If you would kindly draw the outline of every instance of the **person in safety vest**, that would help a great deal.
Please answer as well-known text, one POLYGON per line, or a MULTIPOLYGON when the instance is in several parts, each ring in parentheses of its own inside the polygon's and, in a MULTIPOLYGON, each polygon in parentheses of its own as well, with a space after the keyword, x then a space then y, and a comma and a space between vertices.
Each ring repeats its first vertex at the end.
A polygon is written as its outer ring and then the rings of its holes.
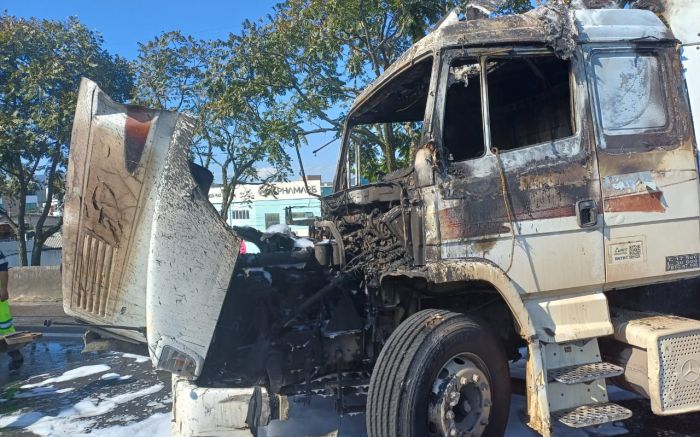
MULTIPOLYGON (((8 263, 2 251, 0 251, 0 337, 14 333, 15 331, 9 305, 8 280, 9 280, 8 263)), ((23 356, 19 350, 14 350, 7 353, 12 359, 9 365, 10 369, 16 369, 23 363, 23 356)))

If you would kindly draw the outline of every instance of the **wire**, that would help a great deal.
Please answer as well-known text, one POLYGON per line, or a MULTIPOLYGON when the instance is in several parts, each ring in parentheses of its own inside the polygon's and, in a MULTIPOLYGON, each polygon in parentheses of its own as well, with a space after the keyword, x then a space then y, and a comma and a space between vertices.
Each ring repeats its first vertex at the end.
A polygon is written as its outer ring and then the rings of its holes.
POLYGON ((511 236, 511 248, 508 266, 505 270, 505 274, 509 272, 513 263, 515 242, 516 240, 514 219, 509 199, 505 174, 500 158, 500 153, 498 147, 492 147, 492 151, 495 155, 500 175, 501 183, 502 195, 510 226, 511 236))

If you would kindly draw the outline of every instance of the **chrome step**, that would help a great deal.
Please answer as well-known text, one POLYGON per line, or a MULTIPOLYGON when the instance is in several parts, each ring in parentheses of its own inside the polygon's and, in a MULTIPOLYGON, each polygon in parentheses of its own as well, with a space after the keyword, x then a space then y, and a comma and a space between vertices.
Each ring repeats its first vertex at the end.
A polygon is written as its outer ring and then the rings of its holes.
POLYGON ((572 428, 580 428, 598 425, 606 423, 628 419, 633 415, 631 411, 619 405, 611 403, 599 403, 595 404, 585 405, 572 409, 559 411, 552 413, 552 416, 560 422, 572 428))
POLYGON ((549 369, 547 373, 549 381, 555 381, 566 384, 573 384, 589 382, 604 378, 608 378, 621 375, 625 370, 621 367, 610 363, 602 362, 594 363, 582 364, 553 369, 549 369))

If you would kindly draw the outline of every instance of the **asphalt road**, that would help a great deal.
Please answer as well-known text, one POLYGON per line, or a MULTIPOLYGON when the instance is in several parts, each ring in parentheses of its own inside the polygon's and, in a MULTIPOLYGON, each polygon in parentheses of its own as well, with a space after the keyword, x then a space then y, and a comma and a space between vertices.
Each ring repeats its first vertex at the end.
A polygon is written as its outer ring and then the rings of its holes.
MULTIPOLYGON (((18 325, 44 331, 45 337, 24 349, 25 363, 18 371, 7 372, 9 357, 0 354, 0 434, 4 436, 27 436, 36 435, 63 436, 96 435, 132 437, 136 436, 165 437, 169 435, 171 400, 169 374, 155 373, 146 357, 110 352, 82 353, 81 328, 63 328, 47 330, 41 326, 44 315, 36 316, 38 308, 34 308, 30 317, 14 315, 18 325)), ((291 402, 291 418, 285 422, 274 422, 259 432, 260 436, 294 437, 299 436, 332 436, 361 437, 365 435, 363 413, 341 417, 335 413, 333 397, 316 396, 311 399, 300 398, 291 402)), ((657 417, 650 413, 648 402, 622 390, 611 388, 610 399, 632 409, 635 415, 630 420, 584 431, 561 429, 566 436, 626 435, 637 436, 700 436, 700 414, 666 417, 657 417)), ((524 425, 525 413, 525 402, 522 383, 516 381, 506 436, 517 437, 537 435, 524 425)), ((518 368, 514 365, 513 373, 518 374, 518 368)))

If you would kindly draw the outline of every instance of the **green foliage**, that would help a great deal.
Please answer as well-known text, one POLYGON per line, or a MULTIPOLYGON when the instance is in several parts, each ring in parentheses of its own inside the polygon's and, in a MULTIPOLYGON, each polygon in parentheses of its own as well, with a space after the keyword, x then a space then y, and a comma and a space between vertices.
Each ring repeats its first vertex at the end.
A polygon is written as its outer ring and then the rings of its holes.
POLYGON ((144 106, 161 109, 185 112, 195 116, 196 123, 193 141, 193 151, 199 151, 203 140, 204 107, 207 103, 206 89, 203 84, 204 80, 208 73, 212 47, 211 43, 184 35, 178 31, 171 31, 158 36, 151 41, 139 44, 139 53, 136 60, 132 63, 132 70, 135 76, 135 83, 133 91, 133 102, 144 106))
MULTIPOLYGON (((294 132, 296 140, 303 145, 310 134, 326 133, 338 138, 342 129, 342 122, 352 100, 397 59, 399 55, 425 34, 428 28, 459 2, 452 1, 394 0, 287 0, 277 5, 272 15, 257 22, 246 22, 238 44, 247 55, 244 59, 248 68, 255 72, 258 81, 273 93, 284 96, 285 104, 278 106, 280 115, 299 122, 294 132)), ((397 169, 397 159, 407 154, 393 139, 400 134, 397 130, 396 135, 377 135, 376 150, 382 154, 386 171, 397 169)))
POLYGON ((259 86, 249 69, 240 63, 242 54, 233 36, 229 42, 197 40, 174 31, 163 34, 146 44, 141 44, 134 68, 136 75, 135 100, 144 105, 190 113, 197 120, 192 151, 194 159, 215 173, 215 181, 222 184, 222 201, 221 216, 226 217, 237 185, 245 183, 258 183, 263 185, 286 178, 290 171, 290 159, 283 146, 289 144, 288 123, 278 116, 275 107, 275 97, 259 86), (257 167, 263 163, 270 171, 260 172, 257 167))
MULTIPOLYGON (((349 106, 363 89, 380 75, 410 46, 425 35, 434 24, 454 7, 463 5, 460 0, 285 0, 274 7, 272 13, 260 20, 244 22, 242 31, 224 41, 199 41, 176 32, 170 32, 140 46, 140 54, 135 64, 137 101, 153 106, 190 112, 199 119, 193 154, 205 165, 212 168, 223 185, 224 197, 222 215, 226 213, 237 184, 255 182, 263 183, 284 179, 291 171, 285 147, 306 145, 313 135, 323 134, 324 140, 339 138, 349 106), (260 175, 256 169, 259 165, 275 168, 276 172, 260 175)), ((408 164, 411 158, 410 144, 417 142, 415 128, 400 124, 365 128, 359 135, 371 144, 363 157, 365 176, 370 180, 408 164)), ((523 12, 531 8, 529 0, 507 0, 496 14, 523 12)))
MULTIPOLYGON (((321 133, 339 138, 343 127, 343 121, 352 102, 366 86, 382 74, 410 46, 425 35, 434 24, 454 7, 464 5, 459 0, 287 0, 276 5, 271 15, 256 22, 245 22, 241 36, 234 39, 232 47, 241 52, 241 61, 260 85, 258 89, 285 97, 276 107, 277 114, 287 120, 297 120, 298 126, 292 131, 299 144, 305 144, 310 135, 321 133)), ((401 124, 387 125, 364 129, 365 134, 375 130, 373 135, 364 135, 369 145, 369 152, 363 152, 363 176, 370 180, 376 180, 377 174, 390 172, 408 164, 411 158, 410 141, 406 141, 407 137, 414 137, 415 132, 401 124)), ((531 8, 529 0, 507 0, 497 14, 525 12, 531 8)))
POLYGON ((100 35, 88 29, 75 18, 59 21, 16 18, 5 13, 0 18, 0 192, 4 199, 15 199, 18 206, 18 214, 11 216, 1 209, 0 213, 15 229, 20 247, 20 257, 23 265, 27 263, 26 254, 23 249, 25 235, 28 230, 25 220, 25 195, 40 187, 47 187, 46 207, 42 211, 34 229, 35 252, 32 256, 32 264, 40 262, 40 251, 45 239, 57 230, 59 226, 43 227, 53 197, 62 198, 63 180, 78 89, 81 77, 95 78, 101 87, 118 99, 129 97, 132 82, 128 64, 124 59, 112 56, 102 49, 102 39, 100 35))
POLYGON ((506 0, 496 13, 499 15, 524 13, 532 9, 532 3, 528 0, 506 0))

